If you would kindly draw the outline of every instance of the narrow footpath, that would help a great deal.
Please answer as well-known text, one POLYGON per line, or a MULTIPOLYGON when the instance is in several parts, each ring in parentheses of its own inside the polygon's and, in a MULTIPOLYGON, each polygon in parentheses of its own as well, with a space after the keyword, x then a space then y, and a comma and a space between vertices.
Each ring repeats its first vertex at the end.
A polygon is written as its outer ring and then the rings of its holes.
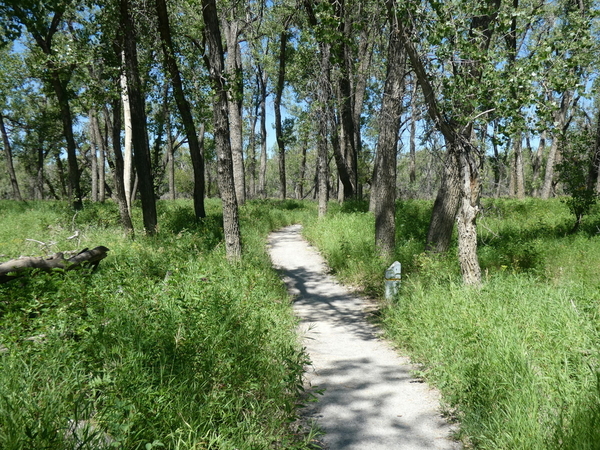
POLYGON ((325 434, 323 441, 327 450, 382 450, 461 449, 460 445, 450 439, 451 429, 440 414, 438 396, 434 390, 411 376, 411 366, 407 358, 400 357, 388 344, 379 338, 379 331, 366 320, 365 310, 367 302, 351 293, 326 273, 326 266, 319 253, 301 237, 301 225, 294 225, 272 233, 269 239, 269 250, 274 266, 281 271, 291 293, 295 296, 294 309, 301 321, 300 332, 313 365, 308 368, 307 381, 312 388, 325 389, 317 402, 309 405, 308 415, 315 419, 325 434))

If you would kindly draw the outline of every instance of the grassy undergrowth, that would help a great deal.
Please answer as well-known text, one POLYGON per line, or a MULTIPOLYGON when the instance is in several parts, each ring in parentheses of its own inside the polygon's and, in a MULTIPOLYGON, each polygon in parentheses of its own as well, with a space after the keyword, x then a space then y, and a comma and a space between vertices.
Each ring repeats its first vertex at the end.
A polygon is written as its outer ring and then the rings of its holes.
MULTIPOLYGON (((455 248, 446 257, 433 257, 422 253, 431 207, 430 202, 410 201, 398 202, 396 259, 403 263, 403 283, 397 301, 383 312, 382 322, 389 337, 411 354, 414 361, 422 364, 421 374, 440 388, 447 408, 461 420, 461 439, 470 447, 481 449, 600 449, 600 237, 597 226, 600 222, 599 211, 586 218, 578 234, 569 234, 574 222, 566 206, 558 201, 523 200, 486 200, 484 213, 479 222, 480 242, 479 255, 485 278, 483 289, 473 289, 462 286, 455 248)), ((366 205, 355 204, 351 207, 334 206, 326 220, 308 220, 305 233, 322 251, 334 272, 346 282, 359 285, 371 294, 381 295, 382 273, 389 261, 381 261, 373 251, 373 217, 365 211, 366 205)))
MULTIPOLYGON (((302 427, 296 416, 305 358, 295 336, 295 323, 285 289, 265 254, 264 236, 273 228, 300 221, 302 216, 314 214, 310 207, 293 202, 251 202, 240 211, 245 254, 242 263, 231 265, 225 261, 218 202, 207 202, 208 217, 199 223, 194 222, 191 202, 159 202, 160 232, 154 239, 138 235, 134 240, 121 234, 118 224, 118 213, 115 205, 90 204, 76 216, 66 204, 53 202, 14 203, 0 201, 0 251, 3 261, 21 255, 37 255, 104 245, 111 250, 96 272, 38 273, 0 286, 0 449, 92 449, 111 448, 136 449, 303 449, 311 447, 311 430, 302 427), (78 229, 79 237, 67 241, 78 229)), ((141 226, 138 210, 134 221, 141 226)))

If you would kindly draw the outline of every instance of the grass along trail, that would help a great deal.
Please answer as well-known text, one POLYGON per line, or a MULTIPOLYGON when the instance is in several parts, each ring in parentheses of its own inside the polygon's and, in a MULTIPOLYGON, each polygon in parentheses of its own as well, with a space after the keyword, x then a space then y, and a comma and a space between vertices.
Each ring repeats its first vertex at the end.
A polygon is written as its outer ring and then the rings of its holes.
POLYGON ((315 419, 325 433, 323 441, 327 450, 388 450, 459 449, 460 445, 450 439, 451 428, 441 416, 437 392, 410 376, 412 368, 407 358, 400 357, 388 344, 380 339, 378 329, 367 322, 365 314, 366 301, 349 292, 328 275, 323 258, 300 236, 301 225, 294 225, 272 233, 269 240, 269 250, 274 266, 282 271, 291 293, 295 296, 294 309, 301 320, 301 333, 312 362, 307 375, 307 381, 313 389, 325 389, 317 402, 309 406, 308 415, 315 419))

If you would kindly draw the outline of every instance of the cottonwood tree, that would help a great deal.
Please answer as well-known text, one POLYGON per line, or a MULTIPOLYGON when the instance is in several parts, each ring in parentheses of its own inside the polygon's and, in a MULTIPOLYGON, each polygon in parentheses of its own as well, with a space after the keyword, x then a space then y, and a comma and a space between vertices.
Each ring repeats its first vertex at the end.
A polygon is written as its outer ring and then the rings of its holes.
POLYGON ((205 28, 205 36, 208 53, 207 64, 214 91, 213 111, 214 135, 217 153, 217 165, 218 181, 223 207, 223 220, 226 251, 227 257, 231 260, 240 260, 242 250, 239 223, 238 207, 235 189, 228 114, 228 88, 226 83, 222 40, 215 0, 202 0, 203 16, 205 28))
POLYGON ((175 56, 174 45, 171 36, 171 29, 169 23, 169 17, 166 0, 155 0, 157 14, 163 52, 165 60, 165 64, 173 86, 176 103, 179 110, 186 134, 192 162, 194 174, 194 205, 195 213, 197 218, 202 218, 206 216, 204 205, 205 186, 204 173, 204 158, 198 137, 190 105, 185 95, 182 79, 175 56))
MULTIPOLYGON (((405 9, 403 19, 400 23, 401 39, 424 96, 430 118, 444 137, 448 147, 447 184, 451 186, 458 184, 460 191, 457 218, 459 242, 459 259, 465 284, 478 285, 481 281, 481 271, 477 256, 477 239, 476 220, 479 210, 479 199, 481 188, 480 173, 483 161, 483 152, 473 141, 475 120, 486 112, 481 110, 481 100, 484 96, 481 90, 484 72, 487 68, 487 56, 495 29, 501 4, 500 0, 490 0, 472 5, 469 14, 453 9, 454 4, 429 4, 434 14, 431 22, 425 22, 421 9, 409 7, 405 9), (434 20, 444 27, 441 34, 429 36, 438 51, 444 51, 444 36, 452 36, 452 48, 445 51, 445 60, 440 60, 446 67, 439 67, 439 76, 448 77, 442 85, 434 85, 433 61, 427 59, 417 48, 418 30, 437 27, 434 20)), ((435 203, 433 216, 445 214, 445 221, 452 217, 447 211, 454 209, 443 202, 452 204, 457 199, 446 197, 435 203)), ((451 229, 451 222, 446 226, 451 229)))
POLYGON ((151 235, 156 232, 157 222, 157 216, 147 130, 147 123, 145 107, 145 101, 139 72, 136 39, 136 25, 132 17, 129 0, 120 0, 120 9, 121 19, 124 30, 123 50, 125 71, 127 80, 127 92, 131 109, 131 116, 132 138, 134 153, 134 158, 139 184, 139 189, 141 200, 145 232, 151 235))
POLYGON ((73 116, 71 108, 69 85, 73 72, 77 68, 77 63, 71 56, 73 49, 68 43, 61 50, 57 49, 57 42, 66 27, 67 18, 74 12, 75 2, 62 0, 48 0, 41 2, 26 0, 9 0, 0 4, 0 14, 7 35, 18 36, 20 30, 23 26, 31 36, 39 49, 43 53, 45 60, 45 71, 43 79, 54 91, 60 109, 63 131, 67 146, 67 156, 69 171, 69 196, 75 209, 79 209, 83 207, 79 168, 77 158, 78 151, 73 130, 73 116))
POLYGON ((373 175, 373 187, 371 193, 371 201, 374 205, 373 209, 375 216, 375 241, 381 255, 388 258, 394 255, 395 247, 395 218, 397 154, 398 138, 402 113, 402 99, 404 91, 405 64, 406 56, 402 44, 398 22, 399 18, 396 9, 395 0, 387 0, 386 5, 388 11, 389 29, 389 40, 387 56, 387 72, 379 121, 380 129, 373 175))

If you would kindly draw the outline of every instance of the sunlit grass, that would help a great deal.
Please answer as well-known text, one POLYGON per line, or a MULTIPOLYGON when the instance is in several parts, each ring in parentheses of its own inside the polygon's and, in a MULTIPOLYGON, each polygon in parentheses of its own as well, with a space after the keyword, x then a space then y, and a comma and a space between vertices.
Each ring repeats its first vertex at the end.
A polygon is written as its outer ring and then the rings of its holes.
POLYGON ((27 276, 0 286, 0 449, 43 448, 125 448, 232 449, 311 448, 311 431, 296 420, 305 356, 295 334, 296 322, 284 287, 265 253, 266 233, 312 213, 312 208, 289 202, 252 202, 240 210, 245 254, 241 263, 231 265, 225 258, 219 203, 207 201, 208 218, 195 222, 191 202, 159 202, 159 235, 147 238, 139 229, 133 238, 120 231, 116 205, 89 204, 77 215, 62 203, 42 202, 26 205, 1 201, 0 252, 4 260, 24 254, 37 255, 104 245, 111 251, 95 273, 81 271, 27 276))
MULTIPOLYGON (((397 244, 395 257, 403 264, 403 281, 399 295, 393 305, 383 310, 382 323, 389 337, 423 366, 419 373, 442 390, 446 410, 461 421, 460 438, 469 446, 484 449, 598 449, 600 444, 600 259, 599 213, 595 210, 585 218, 579 233, 571 234, 573 224, 568 209, 560 200, 544 201, 529 199, 524 201, 510 200, 484 200, 484 210, 479 222, 479 258, 485 275, 482 289, 463 287, 454 247, 444 257, 422 253, 432 203, 412 201, 397 203, 397 244)), ((381 294, 383 273, 387 263, 374 256, 373 217, 359 210, 345 211, 334 208, 333 214, 322 220, 309 222, 305 233, 321 250, 336 274, 346 281, 358 285, 371 293, 381 294)))

